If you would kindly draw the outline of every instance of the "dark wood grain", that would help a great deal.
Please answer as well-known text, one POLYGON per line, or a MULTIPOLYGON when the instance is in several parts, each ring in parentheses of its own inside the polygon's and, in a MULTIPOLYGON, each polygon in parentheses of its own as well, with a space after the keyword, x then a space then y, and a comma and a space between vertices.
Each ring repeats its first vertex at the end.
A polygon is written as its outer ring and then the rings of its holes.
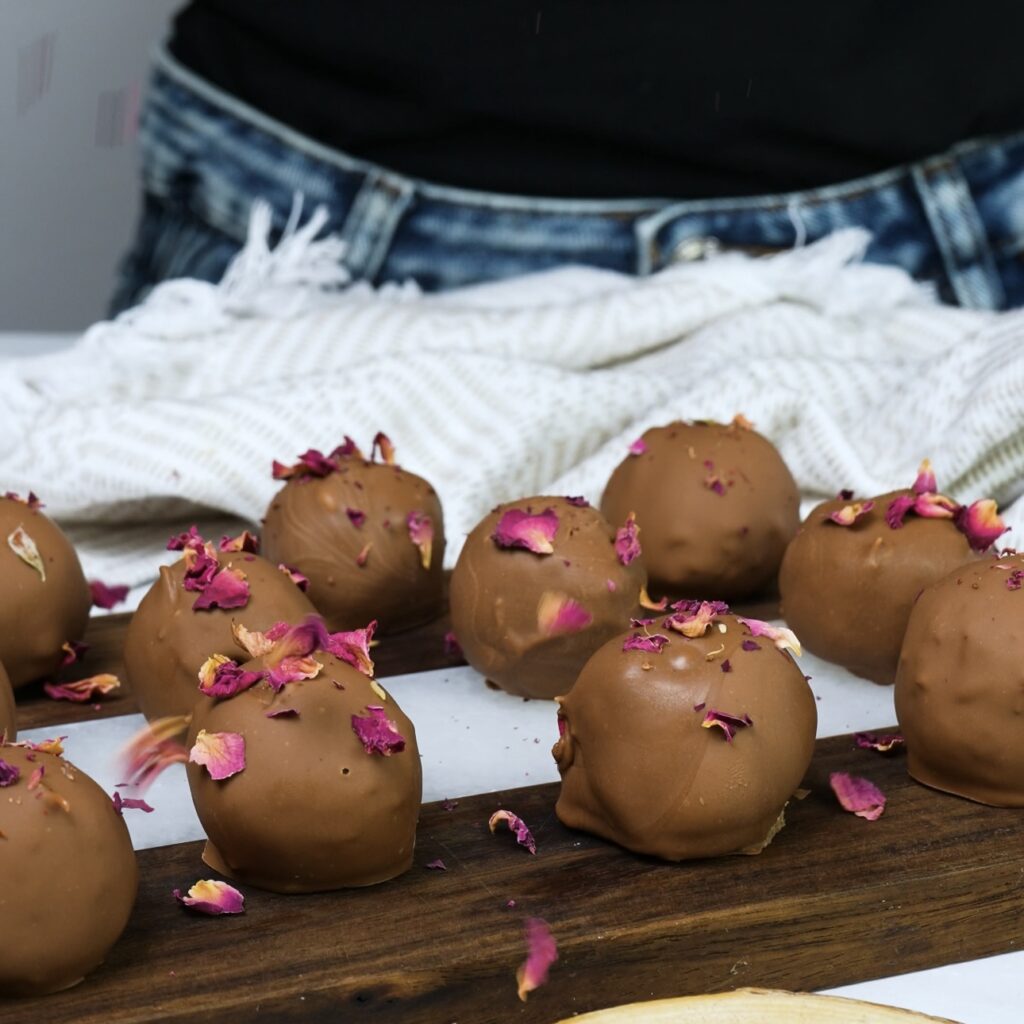
POLYGON ((247 914, 231 919, 198 918, 179 908, 169 893, 211 873, 200 862, 201 843, 140 852, 142 887, 130 926, 103 966, 76 989, 44 999, 0 1002, 0 1021, 88 1022, 253 1020, 488 1024, 512 1020, 548 1024, 570 1014, 635 1000, 755 986, 813 990, 1012 950, 1020 941, 1024 816, 941 795, 908 780, 903 759, 857 750, 849 736, 819 742, 806 784, 812 793, 787 809, 788 825, 763 854, 676 865, 655 862, 562 827, 554 816, 555 784, 462 799, 451 812, 434 803, 423 808, 415 866, 404 877, 373 889, 308 896, 277 896, 246 888, 247 914), (523 1004, 516 999, 514 971, 525 955, 520 927, 528 914, 546 919, 562 954, 548 983, 523 1004), (828 788, 828 773, 839 769, 867 775, 889 794, 888 808, 879 822, 868 822, 839 810, 828 788), (486 818, 499 805, 520 813, 535 830, 540 852, 531 857, 506 833, 488 834, 486 818), (436 856, 445 859, 447 873, 424 869, 436 856))

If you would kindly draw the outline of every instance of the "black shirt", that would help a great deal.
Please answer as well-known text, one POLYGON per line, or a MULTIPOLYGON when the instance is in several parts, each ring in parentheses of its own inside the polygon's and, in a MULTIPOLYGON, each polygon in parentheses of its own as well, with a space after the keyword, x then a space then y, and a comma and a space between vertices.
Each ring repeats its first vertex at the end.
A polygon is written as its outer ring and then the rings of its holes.
POLYGON ((195 0, 177 18, 170 50, 183 64, 254 107, 325 144, 413 176, 467 188, 540 196, 702 198, 790 191, 848 180, 944 150, 961 139, 1024 128, 1024 64, 1018 53, 1024 27, 1024 4, 921 2, 791 0, 785 4, 630 0, 608 3, 490 0, 391 2, 387 0, 195 0))

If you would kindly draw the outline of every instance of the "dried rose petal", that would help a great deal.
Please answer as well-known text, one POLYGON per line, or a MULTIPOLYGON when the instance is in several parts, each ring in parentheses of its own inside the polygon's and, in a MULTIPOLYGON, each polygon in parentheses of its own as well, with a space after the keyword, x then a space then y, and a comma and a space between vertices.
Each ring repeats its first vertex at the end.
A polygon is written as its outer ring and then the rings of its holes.
POLYGON ((674 614, 665 619, 663 625, 668 628, 678 632, 689 638, 703 637, 715 617, 730 614, 728 605, 720 601, 677 601, 671 605, 674 614))
POLYGON ((345 512, 346 516, 356 528, 361 528, 367 519, 365 512, 359 509, 351 507, 346 507, 345 512))
POLYGON ((703 482, 705 487, 711 490, 720 497, 726 495, 726 486, 721 477, 716 474, 710 473, 705 478, 703 482))
POLYGON ((126 585, 108 585, 98 580, 90 580, 89 584, 92 606, 109 610, 126 599, 130 588, 126 585))
POLYGON ((623 642, 623 652, 637 650, 652 653, 660 653, 664 647, 669 641, 667 637, 659 634, 647 635, 639 633, 635 633, 623 642))
POLYGON ((446 871, 447 869, 443 859, 439 858, 425 864, 425 868, 432 870, 446 871))
POLYGON ((300 713, 295 707, 283 707, 281 708, 271 709, 265 712, 263 717, 274 719, 282 717, 299 717, 300 713))
POLYGON ((388 719, 383 707, 367 705, 368 716, 351 715, 352 727, 367 754, 377 753, 386 756, 401 752, 406 748, 406 741, 399 732, 394 722, 388 719))
POLYGON ((981 553, 985 551, 1004 533, 1009 529, 999 514, 996 502, 991 499, 981 499, 966 507, 960 507, 954 517, 955 526, 965 535, 972 550, 981 553))
POLYGON ((411 542, 420 550, 422 569, 429 570, 431 564, 434 533, 432 521, 429 515, 418 510, 413 510, 407 515, 406 522, 411 542))
POLYGON ((277 568, 287 576, 300 590, 304 592, 308 590, 310 583, 309 578, 297 570, 288 566, 283 563, 279 563, 277 568))
POLYGON ((61 662, 61 668, 68 667, 82 660, 89 649, 90 645, 86 643, 77 641, 70 641, 62 644, 62 651, 64 651, 64 656, 61 662))
POLYGON ((924 458, 921 463, 918 470, 918 474, 912 486, 913 492, 918 495, 937 491, 937 481, 929 458, 924 458))
POLYGON ((245 769, 245 743, 243 735, 232 732, 209 732, 200 730, 188 757, 189 762, 204 766, 213 780, 225 780, 245 769))
POLYGON ((841 526, 847 527, 853 525, 861 516, 865 515, 873 509, 875 502, 871 500, 847 505, 829 515, 828 519, 841 526))
POLYGON ((636 440, 629 446, 628 451, 631 456, 639 456, 647 452, 648 446, 642 437, 636 440))
POLYGON ((60 684, 44 683, 44 690, 51 699, 58 700, 66 700, 78 703, 84 703, 95 700, 119 689, 121 685, 120 680, 112 674, 99 674, 94 676, 68 683, 60 684))
POLYGON ((0 788, 8 787, 18 782, 20 778, 20 770, 18 766, 4 760, 0 758, 0 788))
POLYGON ((839 802, 844 809, 870 821, 877 820, 883 813, 886 803, 886 798, 882 791, 867 779, 852 776, 843 772, 832 772, 830 776, 830 785, 839 802))
POLYGON ((348 459, 350 458, 363 459, 362 452, 351 437, 344 435, 344 441, 331 452, 330 457, 333 460, 348 459))
POLYGON ((836 496, 838 498, 845 501, 851 501, 854 496, 854 491, 851 489, 841 489, 836 496))
POLYGON ((769 639, 781 650, 790 650, 798 657, 802 654, 802 649, 799 641, 793 631, 785 627, 776 627, 765 621, 741 617, 737 617, 737 621, 746 626, 754 637, 765 637, 769 639))
POLYGON ((246 529, 234 538, 223 536, 218 544, 220 552, 231 552, 259 554, 259 538, 246 529))
POLYGON ((373 439, 371 453, 371 460, 375 461, 378 448, 385 464, 390 465, 394 465, 395 461, 395 451, 394 446, 388 437, 382 432, 378 432, 373 439))
POLYGON ((642 586, 638 600, 639 605, 648 610, 660 612, 665 610, 668 606, 669 600, 667 595, 663 597, 658 601, 654 601, 649 595, 645 587, 642 586))
POLYGON ((240 891, 225 882, 217 880, 200 880, 190 887, 187 896, 182 896, 179 889, 172 890, 174 897, 184 906, 194 911, 210 915, 239 914, 244 912, 244 896, 240 891))
POLYGON ((906 739, 900 734, 884 734, 878 735, 871 733, 855 733, 854 739, 858 748, 863 749, 871 749, 883 753, 891 752, 904 744, 906 739))
POLYGON ((187 732, 191 716, 173 716, 157 719, 144 726, 129 742, 118 755, 118 762, 125 785, 142 794, 159 776, 170 765, 187 762, 188 752, 179 739, 187 732))
POLYGON ((516 973, 519 999, 525 1002, 529 993, 547 982, 550 965, 558 960, 557 945, 544 919, 531 917, 524 922, 524 935, 527 948, 527 957, 516 973))
POLYGON ((60 737, 47 739, 39 742, 35 742, 26 740, 16 742, 11 745, 34 751, 38 751, 51 754, 57 756, 63 755, 64 751, 62 740, 69 738, 65 735, 60 737))
POLYGON ((568 505, 576 507, 590 507, 590 504, 586 498, 582 496, 566 496, 565 500, 568 505))
POLYGON ((269 653, 274 647, 275 641, 263 632, 249 630, 243 625, 239 623, 232 623, 232 634, 235 641, 251 658, 259 657, 269 653))
POLYGON ((196 526, 192 525, 188 530, 179 534, 170 536, 165 549, 172 551, 183 551, 188 548, 200 548, 204 547, 205 543, 196 526))
POLYGON ((731 663, 729 659, 724 659, 720 666, 722 672, 731 672, 732 668, 731 663))
POLYGON ((1024 584, 1024 570, 1017 569, 1010 572, 1005 582, 1006 588, 1011 591, 1020 590, 1024 584))
POLYGON ((553 592, 545 592, 540 599, 537 612, 538 630, 545 635, 554 636, 578 632, 588 627, 593 621, 593 615, 578 602, 564 594, 553 592))
POLYGON ((454 658, 463 658, 464 654, 463 650, 454 632, 450 630, 444 634, 443 643, 443 650, 445 655, 454 658))
POLYGON ((616 533, 614 544, 615 550, 621 564, 628 565, 643 553, 638 538, 640 529, 636 522, 635 513, 631 511, 628 515, 624 524, 616 533))
POLYGON ((27 506, 31 511, 36 511, 45 507, 33 491, 29 491, 27 498, 22 498, 18 493, 9 491, 4 494, 5 499, 16 501, 27 506))
POLYGON ((892 529, 898 529, 902 527, 905 516, 914 506, 916 498, 904 494, 893 499, 888 506, 885 515, 887 525, 892 529))
POLYGON ((374 672, 374 664, 369 652, 378 621, 373 620, 363 629, 328 634, 324 648, 330 653, 361 671, 365 675, 372 677, 374 672))
POLYGON ((745 430, 754 430, 754 425, 743 413, 736 413, 728 426, 745 430))
POLYGON ((499 548, 523 548, 539 555, 549 555, 554 552, 553 543, 559 523, 557 514, 553 508, 547 508, 542 513, 534 515, 526 511, 513 508, 503 513, 496 526, 491 538, 499 548))
POLYGON ((24 562, 38 573, 42 582, 46 582, 46 575, 45 566, 35 543, 21 525, 20 525, 8 535, 7 542, 11 550, 24 562))
POLYGON ((368 542, 360 551, 355 560, 358 567, 363 568, 367 563, 369 553, 373 545, 373 542, 368 542))
POLYGON ((323 478, 338 470, 337 462, 331 457, 325 456, 319 450, 310 449, 298 457, 298 462, 291 466, 285 466, 275 460, 272 464, 272 475, 274 479, 286 479, 308 477, 314 477, 323 478))
POLYGON ((491 815, 488 821, 489 831, 494 834, 499 824, 503 822, 507 825, 509 830, 515 834, 518 844, 526 848, 530 854, 536 854, 537 846, 530 830, 524 821, 512 812, 500 809, 491 815))
POLYGON ((152 813, 155 809, 141 798, 122 798, 120 793, 115 791, 112 800, 115 811, 118 815, 123 815, 123 810, 137 809, 147 813, 152 813))
POLYGON ((953 518, 960 507, 958 503, 943 495, 935 493, 925 493, 919 495, 914 502, 913 511, 916 515, 926 518, 953 518))
POLYGON ((221 698, 231 697, 251 687, 264 678, 264 672, 243 671, 235 661, 223 655, 214 654, 204 662, 198 673, 200 691, 210 697, 221 698))
POLYGON ((760 650, 761 646, 754 641, 749 639, 744 639, 741 644, 742 650, 750 652, 760 650))
POLYGON ((214 608, 229 609, 245 607, 250 597, 249 585, 244 573, 231 567, 224 567, 215 573, 211 581, 202 591, 192 605, 193 610, 209 610, 214 608))
POLYGON ((749 715, 745 714, 738 716, 713 709, 708 709, 701 724, 703 728, 717 727, 722 729, 727 742, 731 743, 737 730, 743 728, 752 726, 753 723, 749 715))

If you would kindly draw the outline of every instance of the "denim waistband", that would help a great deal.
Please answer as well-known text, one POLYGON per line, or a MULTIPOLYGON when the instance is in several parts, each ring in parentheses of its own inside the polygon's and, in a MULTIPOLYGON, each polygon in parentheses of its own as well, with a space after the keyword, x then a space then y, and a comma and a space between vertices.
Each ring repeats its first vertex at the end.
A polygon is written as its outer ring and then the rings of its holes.
POLYGON ((766 253, 814 240, 842 227, 864 225, 874 233, 866 258, 901 265, 921 280, 934 282, 943 298, 974 308, 999 308, 1024 302, 1024 134, 967 141, 942 154, 858 180, 800 192, 728 199, 683 201, 663 198, 582 200, 505 195, 444 186, 404 175, 324 146, 238 101, 160 52, 141 125, 146 191, 169 203, 177 203, 237 244, 244 240, 253 198, 267 199, 274 211, 276 227, 284 227, 295 192, 332 213, 328 226, 348 241, 346 261, 354 275, 373 281, 415 279, 428 288, 446 287, 575 261, 637 274, 648 274, 676 261, 700 258, 723 248, 766 253))

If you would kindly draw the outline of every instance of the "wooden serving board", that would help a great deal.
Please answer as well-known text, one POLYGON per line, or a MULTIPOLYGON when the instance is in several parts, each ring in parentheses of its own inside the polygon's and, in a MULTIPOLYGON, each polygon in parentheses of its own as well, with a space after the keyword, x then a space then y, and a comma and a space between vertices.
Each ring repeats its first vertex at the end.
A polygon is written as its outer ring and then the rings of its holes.
POLYGON ((903 759, 858 750, 849 736, 820 741, 805 784, 811 795, 789 804, 787 826, 763 854, 672 865, 633 855, 601 840, 563 828, 553 813, 556 784, 464 798, 451 811, 436 803, 423 806, 414 868, 405 876, 376 888, 306 896, 277 896, 246 887, 247 913, 234 919, 193 916, 179 907, 170 893, 212 873, 200 862, 201 842, 140 851, 141 890, 131 922, 105 964, 75 989, 39 1000, 0 1001, 0 1021, 94 1022, 123 1021, 378 1021, 477 1024, 512 1020, 545 1024, 619 1003, 756 986, 801 990, 830 987, 1013 950, 1020 939, 1024 815, 937 794, 908 779, 903 759), (514 972, 525 956, 521 926, 526 915, 546 919, 561 952, 547 984, 519 1003, 514 972), (828 788, 828 774, 838 769, 868 776, 886 792, 890 801, 882 819, 871 823, 840 811, 828 788), (532 857, 506 832, 490 835, 486 819, 498 806, 513 810, 531 825, 540 847, 532 857), (445 860, 446 872, 425 869, 436 857, 445 860))

